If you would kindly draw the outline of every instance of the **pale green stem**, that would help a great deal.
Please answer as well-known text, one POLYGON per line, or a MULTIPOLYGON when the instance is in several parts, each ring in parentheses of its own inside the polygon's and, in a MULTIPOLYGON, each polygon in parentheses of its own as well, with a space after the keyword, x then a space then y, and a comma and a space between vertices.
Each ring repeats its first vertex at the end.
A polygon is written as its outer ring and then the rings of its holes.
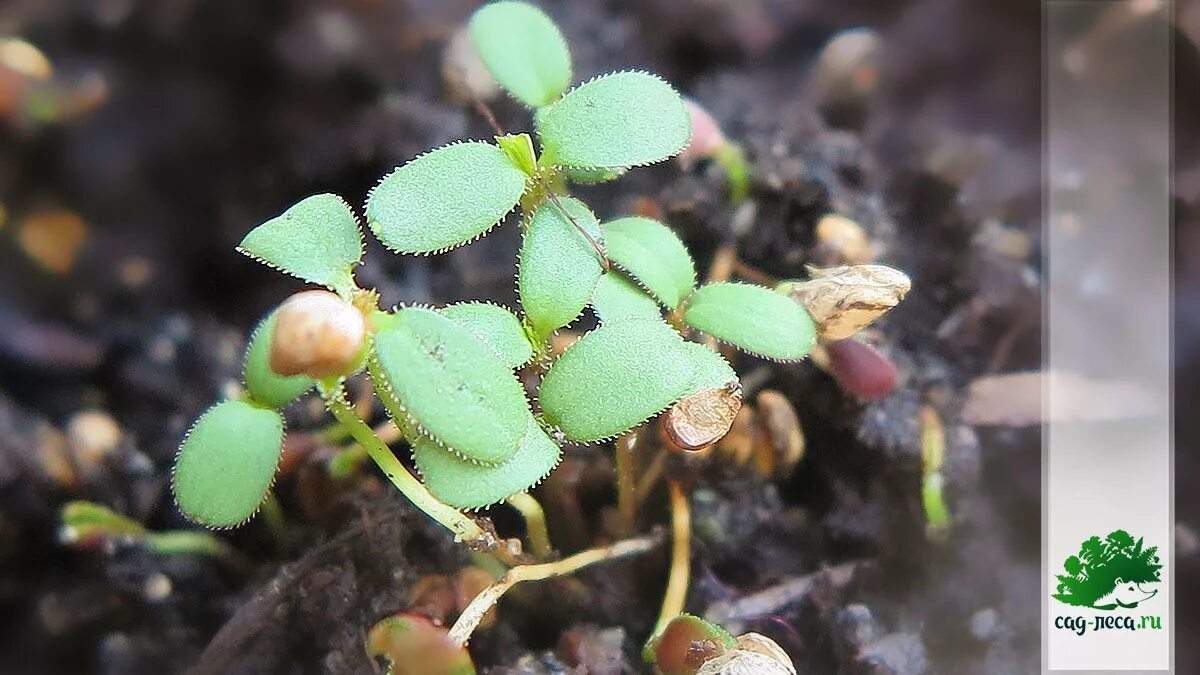
POLYGON ((553 551, 550 541, 543 508, 537 500, 525 491, 506 498, 506 502, 521 514, 525 522, 531 551, 536 558, 543 559, 549 558, 553 551))
POLYGON ((438 499, 417 479, 403 465, 346 400, 342 386, 339 382, 334 387, 321 386, 322 395, 331 414, 348 429, 357 442, 365 448, 368 454, 398 490, 423 512, 453 533, 457 541, 474 542, 485 542, 490 537, 474 520, 438 499))
POLYGON ((222 540, 207 532, 177 530, 153 533, 148 533, 145 538, 146 544, 154 553, 165 556, 187 554, 203 555, 215 559, 240 572, 249 572, 253 567, 247 558, 222 540))
POLYGON ((498 581, 484 590, 471 601, 449 631, 449 638, 459 645, 465 645, 484 616, 512 586, 522 582, 540 580, 570 574, 590 565, 646 552, 653 549, 661 540, 657 535, 620 541, 610 546, 586 550, 558 561, 531 565, 522 565, 512 568, 498 581))
POLYGON ((727 141, 714 152, 713 157, 716 162, 725 172, 730 186, 730 202, 736 206, 746 199, 749 194, 749 169, 742 149, 739 145, 727 141))

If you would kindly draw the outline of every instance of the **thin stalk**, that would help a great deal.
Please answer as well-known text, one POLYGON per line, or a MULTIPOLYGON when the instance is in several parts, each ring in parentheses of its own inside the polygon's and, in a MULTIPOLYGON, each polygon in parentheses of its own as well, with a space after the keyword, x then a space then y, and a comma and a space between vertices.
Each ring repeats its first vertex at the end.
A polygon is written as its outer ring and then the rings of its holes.
POLYGON ((277 552, 283 552, 287 547, 290 539, 285 516, 277 497, 273 492, 269 491, 264 499, 260 509, 260 513, 273 541, 277 552))
POLYGON ((177 530, 161 532, 149 532, 145 537, 145 543, 155 554, 167 556, 186 554, 204 555, 219 561, 239 573, 247 573, 252 570, 253 566, 249 559, 220 539, 208 532, 177 530))
POLYGON ((726 174, 730 187, 730 203, 735 206, 744 201, 749 194, 749 168, 742 148, 737 144, 727 141, 714 152, 713 158, 726 174))
POLYGON ((639 429, 634 429, 619 437, 615 445, 615 453, 617 480, 619 536, 630 537, 636 530, 638 503, 636 497, 636 481, 634 477, 636 470, 636 450, 638 446, 639 429))
POLYGON ((691 519, 688 498, 678 480, 668 480, 672 518, 672 557, 667 586, 660 614, 653 635, 659 635, 671 620, 683 612, 690 576, 690 555, 691 519))
POLYGON ((476 521, 434 497, 423 484, 412 475, 346 400, 343 386, 339 383, 332 388, 321 385, 322 395, 328 409, 335 418, 348 429, 358 443, 366 449, 368 454, 398 490, 408 498, 418 508, 454 534, 456 541, 471 542, 486 542, 490 536, 476 521))
POLYGON ((571 574, 583 568, 594 564, 648 552, 658 545, 660 537, 656 535, 649 535, 640 538, 623 540, 610 546, 590 549, 554 562, 531 565, 520 565, 509 570, 501 579, 484 590, 471 601, 449 631, 449 638, 460 646, 465 646, 485 614, 492 608, 509 589, 521 582, 542 580, 571 574))
POLYGON ((639 507, 643 504, 652 491, 655 485, 661 476, 665 467, 668 451, 664 448, 659 448, 651 462, 643 472, 637 483, 636 494, 636 502, 639 507))
MULTIPOLYGON (((595 250, 600 259, 604 271, 609 271, 611 264, 601 244, 589 233, 585 230, 565 208, 559 199, 554 189, 539 171, 535 171, 532 175, 544 188, 546 195, 595 250)), ((473 102, 478 112, 482 115, 492 128, 495 133, 500 136, 506 135, 505 131, 498 121, 490 107, 478 97, 474 97, 473 102)))
POLYGON ((521 514, 525 522, 531 551, 536 558, 545 559, 551 556, 553 551, 550 541, 543 508, 538 501, 527 492, 521 492, 508 497, 506 502, 521 514))

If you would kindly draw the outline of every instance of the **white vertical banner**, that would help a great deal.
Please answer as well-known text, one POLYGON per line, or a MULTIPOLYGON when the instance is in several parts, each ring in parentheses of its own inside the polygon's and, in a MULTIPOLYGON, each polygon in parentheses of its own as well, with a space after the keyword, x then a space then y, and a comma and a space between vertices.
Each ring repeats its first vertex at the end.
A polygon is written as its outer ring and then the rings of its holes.
POLYGON ((1172 667, 1172 617, 1173 455, 1171 365, 1171 52, 1170 7, 1154 0, 1045 0, 1043 4, 1045 111, 1044 215, 1045 329, 1043 560, 1043 671, 1171 671, 1172 667))

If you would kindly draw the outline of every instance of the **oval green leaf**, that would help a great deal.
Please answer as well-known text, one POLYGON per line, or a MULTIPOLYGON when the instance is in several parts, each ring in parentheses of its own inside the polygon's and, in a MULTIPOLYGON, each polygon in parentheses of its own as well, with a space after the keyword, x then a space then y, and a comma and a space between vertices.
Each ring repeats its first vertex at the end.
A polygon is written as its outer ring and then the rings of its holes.
POLYGON ((265 264, 306 281, 325 286, 344 294, 354 289, 353 268, 362 260, 363 244, 359 224, 351 207, 336 194, 319 194, 304 199, 287 210, 283 214, 260 225, 248 233, 238 247, 239 251, 265 264))
POLYGON ((670 406, 688 391, 694 376, 694 368, 684 352, 685 344, 681 336, 660 320, 630 319, 603 325, 585 336, 565 351, 545 375, 539 393, 539 400, 546 420, 561 429, 569 439, 579 442, 593 442, 613 437, 634 427, 670 406))
POLYGON ((557 164, 575 167, 614 169, 649 164, 667 159, 683 150, 691 136, 690 118, 682 99, 672 87, 660 78, 645 72, 626 71, 602 76, 576 87, 557 102, 539 111, 535 122, 544 147, 557 164))
POLYGON ((512 162, 505 152, 492 144, 472 141, 448 145, 418 157, 385 176, 369 195, 366 207, 368 222, 376 236, 389 248, 400 253, 422 254, 443 252, 469 242, 490 230, 516 205, 525 188, 527 175, 512 162))
POLYGON ((413 445, 413 457, 422 478, 433 494, 446 503, 461 509, 477 509, 497 503, 519 492, 527 490, 541 482, 558 464, 561 458, 561 450, 529 415, 525 439, 511 460, 497 466, 486 466, 465 461, 428 440, 420 439, 413 445))
POLYGON ((176 503, 184 514, 197 523, 212 528, 237 527, 253 516, 263 501, 273 482, 282 450, 284 423, 278 412, 254 406, 243 401, 231 400, 214 405, 200 417, 180 446, 172 479, 176 503))
POLYGON ((598 184, 614 180, 622 176, 627 172, 627 168, 612 169, 577 167, 562 167, 562 173, 570 181, 582 184, 598 184))
POLYGON ((464 302, 450 305, 439 310, 444 315, 460 323, 495 350, 505 363, 514 369, 524 366, 533 356, 533 347, 526 335, 520 320, 504 307, 484 302, 464 302))
POLYGON ((653 219, 641 217, 628 217, 601 224, 601 230, 604 234, 606 253, 611 260, 638 281, 667 307, 674 309, 692 292, 696 277, 694 264, 684 244, 670 228, 653 219))
POLYGON ((389 325, 375 334, 374 349, 391 394, 404 408, 421 433, 435 440, 469 461, 497 464, 507 461, 515 454, 524 437, 530 412, 523 387, 507 364, 483 341, 458 322, 430 309, 411 307, 399 310, 389 325))
POLYGON ((316 383, 313 379, 303 375, 285 377, 277 374, 269 367, 269 354, 276 317, 276 311, 272 311, 260 322, 251 335, 245 354, 243 369, 243 379, 248 393, 256 402, 274 408, 279 408, 299 397, 313 387, 316 383))
POLYGON ((688 341, 684 343, 686 357, 693 369, 693 377, 689 388, 686 394, 690 395, 704 390, 722 388, 738 380, 738 376, 725 358, 715 351, 702 344, 688 341))
POLYGON ((592 307, 602 324, 629 318, 661 319, 661 311, 657 302, 638 286, 618 272, 611 270, 601 277, 592 298, 592 307))
POLYGON ((761 286, 736 283, 718 283, 701 287, 690 297, 684 316, 684 321, 694 328, 749 352, 771 359, 782 361, 799 360, 809 353, 815 342, 815 327, 806 310, 791 299, 761 286))
MULTIPOLYGON (((518 292, 521 305, 537 337, 544 339, 557 329, 570 323, 580 314, 591 298, 603 271, 599 257, 594 247, 553 201, 546 201, 536 210, 525 231, 518 266, 518 292)), ((560 202, 576 223, 598 242, 603 240, 597 219, 582 202, 571 198, 559 198, 560 202)))
POLYGON ((487 4, 475 12, 470 21, 471 37, 484 63, 500 85, 521 102, 530 107, 541 107, 554 101, 568 88, 571 78, 571 59, 566 41, 552 20, 539 9, 525 2, 504 1, 487 4))

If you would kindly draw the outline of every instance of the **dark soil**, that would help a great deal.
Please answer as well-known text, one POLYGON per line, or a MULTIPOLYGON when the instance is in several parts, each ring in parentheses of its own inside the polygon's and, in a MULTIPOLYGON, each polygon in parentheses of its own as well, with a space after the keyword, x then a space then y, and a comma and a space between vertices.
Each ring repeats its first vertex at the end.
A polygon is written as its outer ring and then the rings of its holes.
MULTIPOLYGON (((441 45, 477 4, 468 0, 241 1, 25 0, 0 7, 0 26, 42 47, 67 80, 95 70, 107 81, 108 97, 97 109, 60 124, 35 125, 11 118, 0 126, 0 201, 8 213, 0 254, 0 672, 373 673, 362 640, 375 621, 405 608, 412 584, 424 574, 451 574, 470 559, 373 475, 353 486, 332 484, 317 461, 301 462, 277 487, 287 525, 283 542, 261 518, 225 537, 256 564, 247 576, 197 556, 158 557, 132 544, 79 552, 57 541, 58 507, 72 497, 99 501, 156 529, 189 527, 170 499, 168 479, 176 445, 191 420, 238 377, 243 336, 262 313, 300 286, 234 252, 243 233, 309 193, 332 191, 359 205, 380 175, 419 152, 458 138, 491 136, 484 119, 447 99, 440 77, 441 45), (79 258, 64 275, 46 272, 16 245, 15 223, 52 206, 80 214, 88 230, 79 258), (118 448, 66 485, 41 461, 81 409, 111 414, 124 432, 118 448), (164 598, 146 591, 164 576, 171 586, 164 598)), ((812 4, 772 0, 696 3, 677 0, 543 2, 571 41, 578 79, 633 66, 658 71, 709 109, 751 159, 755 217, 738 250, 747 264, 776 277, 803 276, 819 216, 834 211, 854 217, 884 248, 880 260, 912 275, 914 290, 873 335, 901 372, 895 392, 873 403, 859 402, 811 363, 784 366, 741 356, 735 366, 759 386, 783 391, 797 408, 807 440, 807 456, 787 479, 766 480, 746 469, 710 463, 692 493, 696 536, 688 609, 696 613, 796 577, 815 574, 813 590, 741 625, 778 640, 803 673, 1025 673, 1040 669, 1040 454, 1037 428, 976 430, 959 419, 968 383, 981 374, 1038 367, 1040 343, 1037 248, 1040 212, 1040 8, 1036 3, 923 1, 812 4), (880 28, 885 39, 881 94, 851 127, 831 127, 803 86, 814 57, 831 34, 860 24, 880 28), (921 504, 918 408, 933 405, 947 425, 947 495, 955 523, 944 539, 928 538, 921 504), (1002 222, 1035 244, 1024 260, 1003 256, 976 236, 987 222, 1002 222), (846 579, 820 571, 852 562, 846 579)), ((666 572, 666 550, 510 592, 494 626, 471 642, 480 671, 497 673, 642 672, 638 651, 657 614, 666 572)), ((467 248, 432 258, 398 257, 370 245, 361 283, 381 288, 384 303, 484 298, 512 305, 516 228, 506 226, 467 248)), ((621 181, 580 191, 601 218, 655 205, 705 266, 731 226, 722 177, 711 166, 682 171, 674 162, 633 171, 621 181)), ((552 515, 551 533, 565 554, 611 537, 612 465, 607 448, 575 448, 540 493, 552 515)), ((289 409, 289 428, 299 433, 324 424, 319 406, 300 403, 289 409)), ((495 110, 506 129, 527 128, 527 113, 503 99, 495 110)), ((646 529, 667 523, 664 494, 653 495, 642 517, 646 529)), ((1179 569, 1181 612, 1197 564, 1194 551, 1179 569)), ((500 507, 490 513, 502 533, 520 535, 519 522, 500 507)), ((1179 471, 1196 468, 1181 434, 1179 471)), ((1180 219, 1196 219, 1181 195, 1180 219)), ((1193 608, 1176 630, 1197 625, 1193 608)))

